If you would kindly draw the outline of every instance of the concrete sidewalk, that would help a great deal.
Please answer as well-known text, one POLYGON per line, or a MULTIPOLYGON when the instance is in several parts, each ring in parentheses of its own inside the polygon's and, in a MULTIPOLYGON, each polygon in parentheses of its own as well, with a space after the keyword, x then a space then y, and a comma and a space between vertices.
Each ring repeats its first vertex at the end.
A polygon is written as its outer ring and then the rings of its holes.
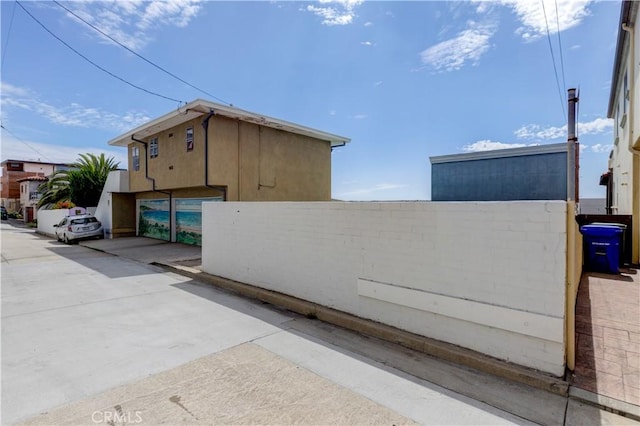
POLYGON ((142 237, 127 237, 125 238, 94 240, 80 241, 79 245, 144 263, 152 263, 156 262, 161 264, 174 265, 189 263, 198 265, 201 260, 201 247, 177 243, 171 243, 157 239, 142 237))
POLYGON ((488 375, 480 375, 391 344, 354 333, 218 289, 210 285, 139 262, 74 245, 68 245, 2 224, 2 424, 213 424, 217 423, 358 424, 531 424, 529 417, 538 423, 562 424, 567 406, 565 397, 501 382, 488 375), (475 398, 447 389, 454 386, 479 396, 475 398), (430 381, 416 375, 432 376, 430 381))

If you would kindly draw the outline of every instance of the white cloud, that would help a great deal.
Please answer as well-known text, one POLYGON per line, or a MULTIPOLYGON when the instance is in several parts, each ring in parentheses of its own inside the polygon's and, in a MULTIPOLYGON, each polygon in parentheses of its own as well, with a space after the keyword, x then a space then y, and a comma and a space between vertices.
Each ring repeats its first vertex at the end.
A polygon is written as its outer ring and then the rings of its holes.
POLYGON ((613 147, 612 145, 608 144, 596 144, 591 146, 591 150, 596 153, 609 153, 613 147))
POLYGON ((2 148, 1 157, 2 161, 9 159, 16 159, 28 161, 41 161, 59 163, 73 163, 78 159, 80 153, 89 153, 98 154, 103 153, 109 157, 114 157, 120 168, 127 168, 127 153, 126 149, 122 149, 83 147, 82 148, 63 145, 55 145, 17 139, 3 130, 2 135, 2 148))
POLYGON ((330 110, 329 113, 330 116, 334 116, 336 115, 336 111, 334 110, 330 110))
POLYGON ((373 25, 373 23, 369 21, 363 24, 365 25, 363 26, 368 27, 373 25))
POLYGON ((98 128, 108 130, 125 131, 151 120, 144 112, 131 110, 121 114, 112 113, 98 108, 85 106, 78 103, 73 103, 61 106, 57 106, 41 101, 37 95, 31 93, 28 89, 16 87, 3 82, 0 85, 0 104, 5 111, 13 107, 30 111, 47 119, 52 123, 64 126, 87 128, 98 128))
POLYGON ((462 150, 465 152, 475 152, 488 151, 502 149, 516 148, 528 146, 533 146, 537 144, 528 145, 521 143, 505 143, 488 140, 481 140, 474 143, 463 146, 462 150))
POLYGON ((358 120, 367 118, 368 116, 365 114, 357 114, 353 116, 354 119, 358 119, 358 120))
POLYGON ((376 87, 382 85, 383 83, 383 81, 378 81, 374 83, 374 87, 375 85, 376 87))
POLYGON ((339 194, 338 193, 338 197, 345 197, 358 196, 365 195, 381 191, 386 191, 394 189, 404 188, 408 185, 382 183, 376 185, 372 187, 363 188, 350 191, 339 194))
MULTIPOLYGON (((567 125, 565 125, 558 127, 553 126, 545 127, 535 124, 529 124, 518 129, 513 133, 520 139, 552 139, 567 138, 567 125)), ((585 134, 599 134, 609 131, 613 126, 613 122, 611 119, 603 118, 597 118, 589 122, 577 123, 577 127, 578 135, 585 134)))
POLYGON ((595 134, 602 133, 608 131, 613 128, 613 120, 606 118, 598 118, 589 122, 577 124, 578 132, 582 134, 595 134))
POLYGON ((355 9, 362 4, 364 0, 320 0, 319 3, 322 6, 308 5, 306 10, 322 18, 322 24, 328 26, 343 25, 347 25, 352 23, 355 16, 356 16, 355 9))
POLYGON ((584 18, 590 14, 588 7, 589 1, 563 0, 543 0, 543 3, 539 1, 525 0, 502 0, 502 4, 510 7, 518 17, 522 25, 516 31, 524 40, 529 41, 534 40, 547 35, 547 26, 551 34, 563 31, 579 25, 584 18))
MULTIPOLYGON (((154 30, 160 30, 164 27, 185 27, 192 19, 196 17, 201 8, 199 0, 170 0, 149 2, 137 0, 124 1, 112 0, 111 1, 89 2, 74 2, 64 3, 66 7, 85 20, 128 47, 135 50, 143 49, 152 39, 150 33, 154 30)), ((69 15, 70 20, 77 22, 93 36, 99 37, 103 41, 107 43, 113 42, 78 21, 75 17, 69 15)))
POLYGON ((567 133, 567 129, 566 125, 561 127, 552 127, 543 128, 539 125, 535 124, 530 124, 517 129, 514 133, 518 139, 557 139, 562 137, 566 137, 567 133))
POLYGON ((478 65, 480 58, 490 49, 490 40, 495 32, 495 27, 491 25, 479 25, 475 23, 470 23, 469 27, 453 38, 439 43, 421 52, 420 56, 423 64, 428 65, 437 70, 449 71, 458 70, 467 63, 474 65, 478 65))
POLYGON ((572 50, 576 50, 581 48, 581 45, 577 44, 575 45, 573 45, 569 48, 572 50))
POLYGON ((362 45, 369 46, 373 46, 373 43, 369 41, 364 41, 359 43, 362 45))

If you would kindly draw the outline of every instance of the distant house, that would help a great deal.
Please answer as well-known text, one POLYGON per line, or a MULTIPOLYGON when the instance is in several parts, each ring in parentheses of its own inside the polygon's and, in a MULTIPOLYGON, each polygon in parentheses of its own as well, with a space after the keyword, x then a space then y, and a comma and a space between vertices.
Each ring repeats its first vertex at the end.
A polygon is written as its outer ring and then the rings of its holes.
POLYGON ((48 178, 43 176, 38 176, 36 175, 17 179, 17 181, 20 185, 20 197, 21 213, 25 222, 32 222, 36 219, 37 205, 42 195, 37 189, 40 185, 48 180, 48 178))
POLYGON ((109 145, 126 147, 128 151, 128 172, 114 172, 108 181, 97 212, 112 237, 133 234, 192 244, 200 244, 201 226, 201 205, 204 201, 329 201, 331 197, 331 152, 334 147, 346 145, 350 140, 344 137, 239 109, 202 100, 196 100, 182 107, 123 134, 109 141, 109 145))
POLYGON ((568 147, 566 143, 554 144, 430 157, 431 165, 431 201, 498 201, 521 200, 567 200, 568 181, 567 166, 568 147))
POLYGON ((640 134, 636 129, 640 124, 640 111, 635 102, 640 95, 640 87, 638 63, 640 56, 638 49, 640 45, 640 36, 636 27, 640 4, 634 1, 622 1, 617 42, 607 116, 614 119, 614 138, 607 171, 600 179, 601 184, 607 186, 607 210, 609 214, 632 215, 632 263, 636 264, 640 263, 640 254, 639 250, 640 236, 640 134))
POLYGON ((21 179, 32 177, 47 177, 61 170, 68 170, 71 166, 61 163, 49 163, 36 161, 14 160, 5 160, 0 165, 2 175, 0 179, 0 202, 10 212, 22 212, 23 208, 21 201, 21 179))

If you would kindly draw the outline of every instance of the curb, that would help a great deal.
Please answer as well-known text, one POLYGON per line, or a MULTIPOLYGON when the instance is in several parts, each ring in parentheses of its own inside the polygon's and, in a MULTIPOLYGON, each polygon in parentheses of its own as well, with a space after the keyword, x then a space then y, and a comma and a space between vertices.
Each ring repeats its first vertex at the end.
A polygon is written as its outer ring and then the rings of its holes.
POLYGON ((199 280, 235 293, 275 305, 312 318, 316 318, 328 323, 403 346, 443 360, 466 366, 490 374, 566 397, 569 393, 569 384, 563 380, 538 371, 499 360, 471 350, 411 333, 391 326, 365 319, 340 311, 284 294, 217 276, 211 275, 196 269, 182 266, 157 262, 152 262, 152 264, 187 277, 199 280))

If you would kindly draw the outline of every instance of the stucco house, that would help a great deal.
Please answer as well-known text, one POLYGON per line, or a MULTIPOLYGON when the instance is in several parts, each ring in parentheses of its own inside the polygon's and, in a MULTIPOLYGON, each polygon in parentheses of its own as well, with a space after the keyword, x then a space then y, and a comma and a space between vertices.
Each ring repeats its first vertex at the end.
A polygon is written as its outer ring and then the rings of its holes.
POLYGON ((200 245, 201 225, 201 205, 204 201, 329 201, 331 197, 331 149, 351 142, 348 138, 236 108, 198 99, 119 136, 108 142, 112 146, 126 147, 128 151, 128 172, 113 172, 108 180, 96 214, 105 225, 108 238, 132 234, 200 245))
POLYGON ((1 176, 0 181, 0 203, 9 211, 21 212, 24 216, 23 207, 21 200, 21 179, 32 177, 47 177, 61 170, 68 170, 71 166, 61 163, 51 163, 36 161, 30 161, 9 159, 0 163, 1 176))
POLYGON ((39 186, 48 180, 48 177, 34 175, 18 179, 16 180, 20 185, 20 200, 21 212, 24 222, 32 222, 36 219, 37 205, 42 196, 42 195, 38 190, 39 186))
POLYGON ((614 134, 613 147, 608 164, 609 170, 601 178, 601 184, 607 185, 607 212, 613 214, 632 215, 632 263, 636 264, 640 263, 639 245, 640 237, 640 134, 636 129, 640 124, 640 108, 636 108, 635 101, 640 98, 640 84, 638 80, 640 52, 640 38, 636 26, 640 3, 632 1, 622 1, 617 43, 612 78, 612 82, 607 116, 614 119, 614 134))

